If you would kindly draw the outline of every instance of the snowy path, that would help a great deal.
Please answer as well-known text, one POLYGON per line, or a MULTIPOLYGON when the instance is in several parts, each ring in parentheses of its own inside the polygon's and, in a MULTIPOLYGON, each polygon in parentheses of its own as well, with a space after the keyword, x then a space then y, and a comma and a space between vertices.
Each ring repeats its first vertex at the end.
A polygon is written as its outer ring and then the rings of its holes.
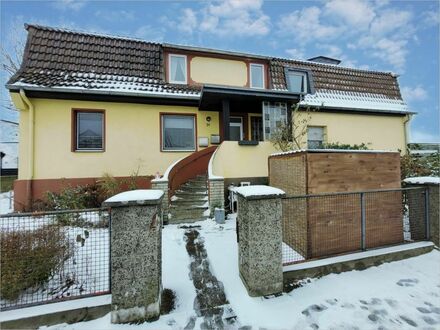
MULTIPOLYGON (((436 250, 428 254, 363 270, 330 275, 304 283, 302 287, 280 297, 269 299, 249 297, 238 275, 238 259, 234 220, 228 220, 225 225, 217 225, 211 219, 191 225, 201 225, 198 231, 203 238, 210 264, 210 270, 217 279, 223 283, 226 296, 240 323, 256 329, 381 329, 440 329, 440 252, 436 250)), ((55 329, 183 329, 196 313, 193 304, 196 298, 196 290, 189 276, 191 260, 185 248, 184 229, 180 229, 175 225, 169 225, 163 229, 163 287, 174 290, 178 298, 178 306, 171 314, 162 316, 156 322, 139 325, 111 325, 109 315, 97 320, 69 325, 62 325, 50 328, 55 329)), ((202 324, 199 317, 193 328, 199 329, 202 324)))

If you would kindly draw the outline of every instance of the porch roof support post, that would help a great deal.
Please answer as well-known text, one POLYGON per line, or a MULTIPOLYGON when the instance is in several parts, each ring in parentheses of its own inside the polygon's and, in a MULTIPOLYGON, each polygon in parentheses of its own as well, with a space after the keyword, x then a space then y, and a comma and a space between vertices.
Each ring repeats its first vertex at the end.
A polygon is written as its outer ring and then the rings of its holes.
POLYGON ((228 141, 230 140, 230 134, 229 130, 230 122, 230 104, 229 99, 223 99, 222 102, 222 107, 223 131, 223 140, 228 141))

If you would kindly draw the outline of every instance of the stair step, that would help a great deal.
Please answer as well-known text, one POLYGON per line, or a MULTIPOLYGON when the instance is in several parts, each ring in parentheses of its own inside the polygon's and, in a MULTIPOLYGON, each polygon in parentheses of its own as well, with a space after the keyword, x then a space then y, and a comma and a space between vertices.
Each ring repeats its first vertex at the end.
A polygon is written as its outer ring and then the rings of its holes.
POLYGON ((170 212, 178 212, 182 210, 203 210, 203 211, 209 208, 205 203, 201 204, 196 204, 192 203, 194 204, 187 204, 189 205, 183 204, 175 205, 171 204, 170 207, 170 212))
POLYGON ((181 219, 199 219, 206 216, 204 215, 205 210, 196 211, 194 210, 185 210, 187 211, 170 212, 169 220, 170 219, 178 220, 181 219))
POLYGON ((199 218, 190 218, 184 219, 186 218, 180 219, 176 219, 170 218, 168 221, 169 224, 177 224, 188 223, 192 223, 205 220, 209 218, 210 217, 204 216, 203 216, 199 218))
POLYGON ((199 206, 200 205, 205 205, 208 200, 204 199, 179 199, 171 202, 170 205, 172 206, 176 206, 176 207, 180 206, 195 205, 199 206))
POLYGON ((209 195, 208 194, 207 191, 201 192, 190 192, 180 191, 176 191, 174 195, 179 198, 183 198, 186 199, 186 197, 193 198, 202 198, 209 195))
POLYGON ((207 191, 206 187, 196 187, 184 186, 180 186, 178 190, 174 191, 176 192, 180 192, 197 193, 206 193, 207 191))

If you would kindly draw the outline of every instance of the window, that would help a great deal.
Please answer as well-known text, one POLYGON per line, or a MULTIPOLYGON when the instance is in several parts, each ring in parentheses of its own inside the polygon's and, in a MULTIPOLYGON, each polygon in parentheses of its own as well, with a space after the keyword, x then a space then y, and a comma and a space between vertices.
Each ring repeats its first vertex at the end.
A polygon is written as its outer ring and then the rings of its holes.
POLYGON ((240 117, 230 117, 230 125, 229 129, 230 133, 230 140, 233 141, 239 141, 243 140, 243 125, 242 118, 240 117))
POLYGON ((316 149, 323 148, 324 138, 324 127, 315 127, 309 126, 307 129, 307 145, 309 149, 316 149))
POLYGON ((196 134, 195 131, 195 116, 191 115, 162 115, 161 119, 162 131, 162 151, 195 151, 196 134))
POLYGON ((272 138, 272 134, 276 132, 279 128, 283 128, 288 122, 288 117, 287 104, 278 102, 268 102, 264 101, 263 104, 263 128, 264 140, 269 140, 272 138))
POLYGON ((290 70, 287 70, 286 75, 287 84, 289 91, 296 93, 307 93, 308 91, 308 85, 307 72, 290 70))
POLYGON ((185 55, 169 55, 169 82, 173 83, 182 84, 186 84, 187 82, 187 59, 185 55))
POLYGON ((78 110, 74 112, 74 128, 75 139, 74 150, 81 151, 100 151, 104 150, 104 111, 82 111, 78 110))
POLYGON ((264 65, 258 64, 250 64, 250 87, 255 88, 264 88, 264 65))

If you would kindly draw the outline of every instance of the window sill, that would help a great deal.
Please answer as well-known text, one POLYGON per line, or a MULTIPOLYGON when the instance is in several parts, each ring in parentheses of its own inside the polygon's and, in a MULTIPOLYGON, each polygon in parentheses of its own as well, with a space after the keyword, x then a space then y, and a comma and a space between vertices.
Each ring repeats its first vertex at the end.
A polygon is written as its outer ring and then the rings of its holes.
POLYGON ((192 150, 161 150, 161 152, 194 152, 198 151, 194 149, 192 150))
POLYGON ((78 153, 103 153, 106 151, 104 150, 100 149, 102 150, 75 150, 71 152, 78 153))

